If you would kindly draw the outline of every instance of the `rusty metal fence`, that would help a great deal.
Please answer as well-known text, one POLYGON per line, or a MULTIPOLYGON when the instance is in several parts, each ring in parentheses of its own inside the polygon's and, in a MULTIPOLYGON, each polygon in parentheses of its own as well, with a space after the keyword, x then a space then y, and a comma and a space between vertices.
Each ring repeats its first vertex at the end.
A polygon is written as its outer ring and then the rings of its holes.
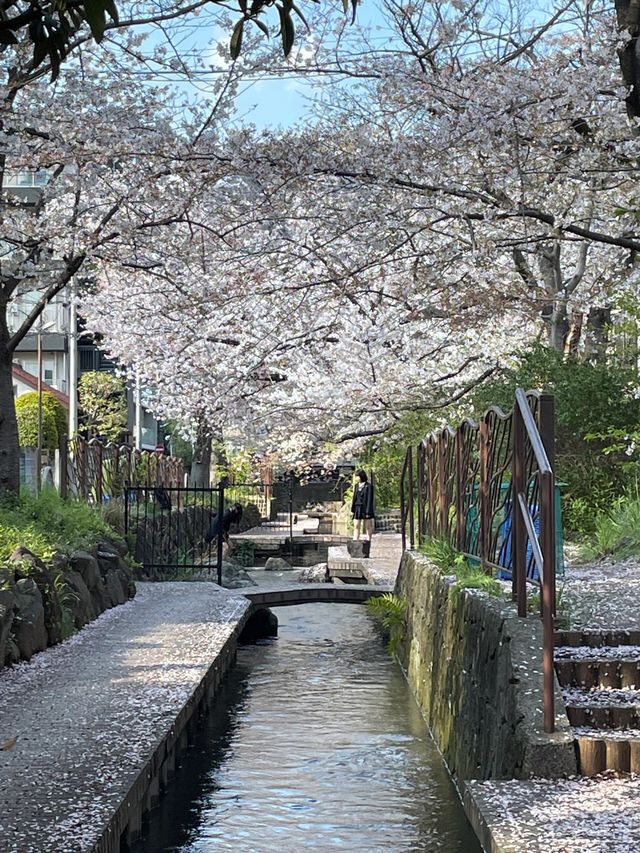
POLYGON ((467 419, 456 428, 446 427, 427 436, 417 447, 407 447, 400 483, 403 549, 420 544, 428 538, 444 539, 485 571, 511 577, 513 597, 520 617, 527 616, 527 582, 540 587, 540 607, 543 624, 544 729, 549 732, 554 731, 554 677, 553 658, 556 570, 556 518, 554 466, 555 420, 553 396, 517 389, 514 408, 506 413, 495 407, 489 409, 477 423, 467 419))
POLYGON ((61 494, 65 496, 72 495, 90 502, 99 504, 106 500, 123 496, 126 484, 148 488, 157 487, 168 487, 177 488, 184 485, 184 460, 152 451, 138 450, 127 445, 105 444, 96 439, 88 440, 78 436, 64 442, 63 458, 61 484, 61 494))

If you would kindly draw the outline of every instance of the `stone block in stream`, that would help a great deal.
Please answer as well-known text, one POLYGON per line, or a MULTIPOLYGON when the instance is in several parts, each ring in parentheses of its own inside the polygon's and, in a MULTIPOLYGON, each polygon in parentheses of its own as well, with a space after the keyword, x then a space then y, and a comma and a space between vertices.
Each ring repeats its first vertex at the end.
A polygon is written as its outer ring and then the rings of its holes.
POLYGON ((265 566, 265 571, 292 571, 294 567, 287 562, 287 561, 282 558, 278 557, 271 557, 267 559, 265 566))
POLYGON ((255 610, 250 617, 241 634, 238 641, 241 644, 254 644, 259 640, 278 636, 278 619, 272 611, 266 608, 261 608, 255 610))

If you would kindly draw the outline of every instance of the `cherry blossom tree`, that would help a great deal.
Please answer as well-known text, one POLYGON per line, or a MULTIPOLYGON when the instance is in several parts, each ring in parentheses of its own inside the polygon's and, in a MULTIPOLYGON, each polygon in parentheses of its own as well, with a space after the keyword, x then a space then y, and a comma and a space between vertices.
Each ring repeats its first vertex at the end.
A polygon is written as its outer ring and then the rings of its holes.
POLYGON ((107 51, 96 55, 84 54, 83 61, 69 65, 55 88, 43 82, 33 82, 27 87, 5 89, 2 132, 3 226, 0 278, 0 492, 18 490, 18 444, 13 397, 12 355, 48 302, 73 281, 91 281, 99 265, 113 255, 121 262, 124 278, 129 267, 135 267, 135 234, 157 234, 182 217, 200 180, 192 168, 194 142, 205 126, 210 127, 225 113, 223 82, 214 103, 197 109, 167 91, 152 88, 143 78, 124 74, 105 85, 104 67, 111 57, 107 51), (9 329, 8 314, 14 297, 26 292, 38 294, 30 311, 17 328, 9 329), (45 177, 38 189, 26 195, 11 185, 10 174, 28 172, 45 177))
MULTIPOLYGON (((575 348, 582 323, 596 327, 615 294, 638 288, 634 208, 636 143, 625 110, 626 93, 613 60, 618 34, 610 14, 590 7, 588 21, 571 3, 542 23, 521 17, 513 28, 487 31, 488 6, 478 17, 476 4, 388 6, 396 42, 365 51, 367 34, 341 36, 295 69, 340 80, 327 89, 316 124, 284 133, 259 135, 247 130, 227 139, 225 178, 206 180, 185 228, 174 236, 172 259, 140 246, 145 271, 136 277, 135 312, 125 332, 99 312, 126 299, 116 277, 106 278, 87 312, 106 335, 112 352, 145 378, 160 411, 189 425, 200 421, 292 456, 325 441, 376 434, 389 428, 403 410, 438 406, 459 396, 520 344, 546 331, 551 346, 575 348), (169 285, 158 300, 158 278, 169 285)), ((220 163, 220 153, 203 138, 200 169, 220 163)))

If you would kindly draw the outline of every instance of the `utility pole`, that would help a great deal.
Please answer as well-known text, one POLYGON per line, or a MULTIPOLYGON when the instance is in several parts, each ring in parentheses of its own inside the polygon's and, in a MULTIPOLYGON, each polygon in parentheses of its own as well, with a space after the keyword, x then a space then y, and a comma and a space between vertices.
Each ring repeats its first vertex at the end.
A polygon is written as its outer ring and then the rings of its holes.
POLYGON ((36 493, 39 495, 41 491, 41 477, 43 434, 42 407, 42 315, 40 315, 37 337, 37 393, 38 397, 37 404, 38 428, 37 437, 36 468, 36 493))
POLYGON ((77 322, 77 288, 74 280, 71 285, 70 314, 69 347, 69 411, 68 434, 69 439, 75 438, 78 430, 78 345, 77 322))
POLYGON ((135 449, 142 450, 142 418, 141 385, 139 376, 136 376, 135 391, 135 410, 134 431, 135 449))

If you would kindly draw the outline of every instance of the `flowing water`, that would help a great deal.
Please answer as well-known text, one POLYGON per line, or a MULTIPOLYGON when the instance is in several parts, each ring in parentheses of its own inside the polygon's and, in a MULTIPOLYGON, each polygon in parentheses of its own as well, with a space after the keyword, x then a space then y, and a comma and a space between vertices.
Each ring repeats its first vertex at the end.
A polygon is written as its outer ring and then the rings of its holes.
POLYGON ((398 666, 388 657, 363 606, 310 604, 276 609, 280 624, 279 639, 261 645, 239 649, 237 664, 195 744, 183 757, 183 764, 158 809, 153 812, 145 839, 136 846, 135 853, 234 851, 238 853, 288 853, 308 849, 314 851, 442 851, 446 853, 480 853, 480 847, 468 823, 447 772, 398 666))

